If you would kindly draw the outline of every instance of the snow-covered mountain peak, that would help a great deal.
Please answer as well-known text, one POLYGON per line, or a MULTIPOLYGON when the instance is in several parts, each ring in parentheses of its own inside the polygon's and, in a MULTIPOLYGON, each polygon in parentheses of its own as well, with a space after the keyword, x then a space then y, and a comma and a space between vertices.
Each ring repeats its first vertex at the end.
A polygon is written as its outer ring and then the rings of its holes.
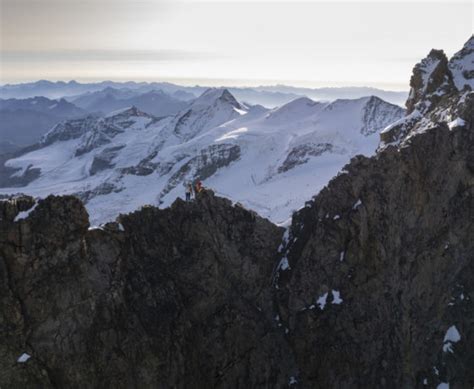
POLYGON ((290 102, 282 106, 271 111, 267 116, 267 120, 274 121, 289 119, 299 120, 306 117, 314 114, 321 110, 326 104, 314 101, 306 97, 301 97, 290 102))
POLYGON ((460 51, 453 55, 449 62, 449 68, 451 71, 453 76, 453 80, 457 89, 461 91, 465 89, 474 90, 474 35, 471 36, 460 51))
MULTIPOLYGON (((366 105, 374 96, 365 96, 367 97, 363 97, 355 99, 337 99, 333 101, 326 103, 324 109, 329 111, 336 110, 343 110, 352 107, 356 107, 359 109, 366 105)), ((384 102, 383 100, 380 101, 384 102)))
POLYGON ((177 114, 171 124, 173 128, 172 132, 179 138, 183 140, 188 140, 210 129, 228 122, 248 113, 248 108, 238 102, 232 94, 226 88, 213 88, 205 91, 202 95, 192 102, 189 108, 177 114))
POLYGON ((374 134, 384 128, 389 124, 398 120, 404 115, 405 110, 398 106, 384 101, 376 96, 370 96, 370 97, 361 99, 364 103, 363 107, 361 111, 362 115, 361 122, 362 120, 362 125, 360 132, 366 136, 374 134))
POLYGON ((209 88, 198 97, 191 105, 190 109, 199 109, 206 108, 213 105, 217 103, 229 104, 239 109, 242 108, 241 106, 232 94, 225 88, 209 88))
POLYGON ((387 103, 387 102, 383 100, 376 96, 371 95, 373 96, 369 96, 366 98, 362 98, 367 100, 367 102, 366 104, 372 105, 376 105, 383 104, 387 103))

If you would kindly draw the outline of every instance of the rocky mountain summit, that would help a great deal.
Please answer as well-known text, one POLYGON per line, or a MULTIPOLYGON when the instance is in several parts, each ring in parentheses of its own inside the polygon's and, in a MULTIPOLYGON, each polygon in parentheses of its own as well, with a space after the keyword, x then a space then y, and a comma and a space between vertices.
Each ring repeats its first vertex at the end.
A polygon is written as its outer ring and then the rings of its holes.
POLYGON ((472 36, 458 53, 454 54, 452 58, 448 60, 443 50, 432 50, 427 57, 415 66, 410 82, 411 90, 406 104, 407 110, 407 116, 392 124, 383 131, 381 136, 382 144, 408 142, 410 138, 407 134, 413 135, 425 131, 440 122, 447 122, 450 127, 458 125, 456 120, 464 115, 470 115, 462 112, 466 109, 466 100, 474 88, 474 37, 472 36))
MULTIPOLYGON (((374 157, 357 156, 316 196, 294 214, 290 226, 280 228, 251 211, 207 191, 192 202, 175 201, 171 207, 162 210, 149 206, 99 227, 91 227, 85 206, 74 196, 50 196, 43 200, 22 196, 0 201, 0 387, 74 387, 243 388, 473 388, 474 382, 474 92, 467 82, 460 90, 449 65, 434 66, 442 75, 427 79, 447 87, 411 91, 413 111, 383 134, 383 143, 374 157)), ((452 57, 464 64, 463 74, 471 74, 460 53, 452 57)), ((418 65, 411 80, 424 77, 418 65)), ((423 64, 432 64, 433 51, 423 64)))

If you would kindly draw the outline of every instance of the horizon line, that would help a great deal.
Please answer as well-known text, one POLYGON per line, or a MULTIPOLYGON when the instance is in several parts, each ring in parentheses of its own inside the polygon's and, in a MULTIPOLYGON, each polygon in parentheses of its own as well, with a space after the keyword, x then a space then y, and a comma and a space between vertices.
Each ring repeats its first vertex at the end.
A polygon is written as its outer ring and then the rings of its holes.
POLYGON ((0 87, 34 83, 44 81, 55 83, 63 82, 68 83, 74 82, 80 84, 97 84, 105 82, 146 84, 159 83, 168 83, 185 87, 219 87, 242 88, 272 87, 281 86, 299 88, 318 89, 359 88, 366 88, 382 90, 392 92, 407 92, 410 88, 408 84, 396 83, 365 83, 346 81, 333 81, 325 82, 317 80, 291 80, 247 79, 196 78, 171 77, 157 78, 131 79, 114 77, 105 79, 93 77, 86 78, 80 77, 75 78, 46 78, 14 80, 8 81, 0 80, 0 87))

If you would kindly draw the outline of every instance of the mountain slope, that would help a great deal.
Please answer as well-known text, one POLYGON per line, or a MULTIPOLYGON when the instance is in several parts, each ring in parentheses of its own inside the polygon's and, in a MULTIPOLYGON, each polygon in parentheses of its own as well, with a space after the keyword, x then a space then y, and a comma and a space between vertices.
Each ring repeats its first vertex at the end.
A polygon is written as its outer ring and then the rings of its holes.
POLYGON ((308 197, 320 189, 357 153, 372 154, 378 145, 378 131, 403 116, 403 110, 372 96, 356 100, 339 100, 332 103, 317 103, 305 98, 298 99, 272 111, 259 106, 247 106, 238 102, 226 89, 210 89, 173 117, 158 120, 135 109, 109 115, 105 120, 91 118, 68 122, 58 126, 47 135, 37 150, 7 161, 5 165, 11 178, 2 180, 3 192, 18 192, 18 183, 28 183, 20 190, 36 195, 76 193, 85 201, 95 223, 113 219, 120 211, 131 211, 144 204, 170 205, 177 196, 183 196, 185 183, 199 179, 222 195, 239 202, 278 222, 286 220, 294 210, 302 206, 308 197), (104 122, 111 123, 107 130, 102 129, 104 122), (139 123, 126 128, 122 123, 139 123), (33 169, 40 170, 40 175, 30 173, 33 169))

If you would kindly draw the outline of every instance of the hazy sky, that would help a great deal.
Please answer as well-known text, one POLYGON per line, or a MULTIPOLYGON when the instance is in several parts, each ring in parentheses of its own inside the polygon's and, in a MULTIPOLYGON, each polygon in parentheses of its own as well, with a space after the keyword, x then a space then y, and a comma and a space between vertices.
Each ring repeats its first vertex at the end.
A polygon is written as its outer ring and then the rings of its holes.
POLYGON ((101 79, 128 80, 167 80, 190 84, 198 83, 210 85, 249 85, 279 83, 313 86, 369 85, 393 89, 407 89, 412 67, 433 48, 442 48, 450 55, 457 51, 473 32, 474 11, 472 0, 456 1, 309 1, 287 1, 113 0, 0 0, 0 37, 1 53, 0 83, 27 81, 40 79, 93 81, 101 79))

